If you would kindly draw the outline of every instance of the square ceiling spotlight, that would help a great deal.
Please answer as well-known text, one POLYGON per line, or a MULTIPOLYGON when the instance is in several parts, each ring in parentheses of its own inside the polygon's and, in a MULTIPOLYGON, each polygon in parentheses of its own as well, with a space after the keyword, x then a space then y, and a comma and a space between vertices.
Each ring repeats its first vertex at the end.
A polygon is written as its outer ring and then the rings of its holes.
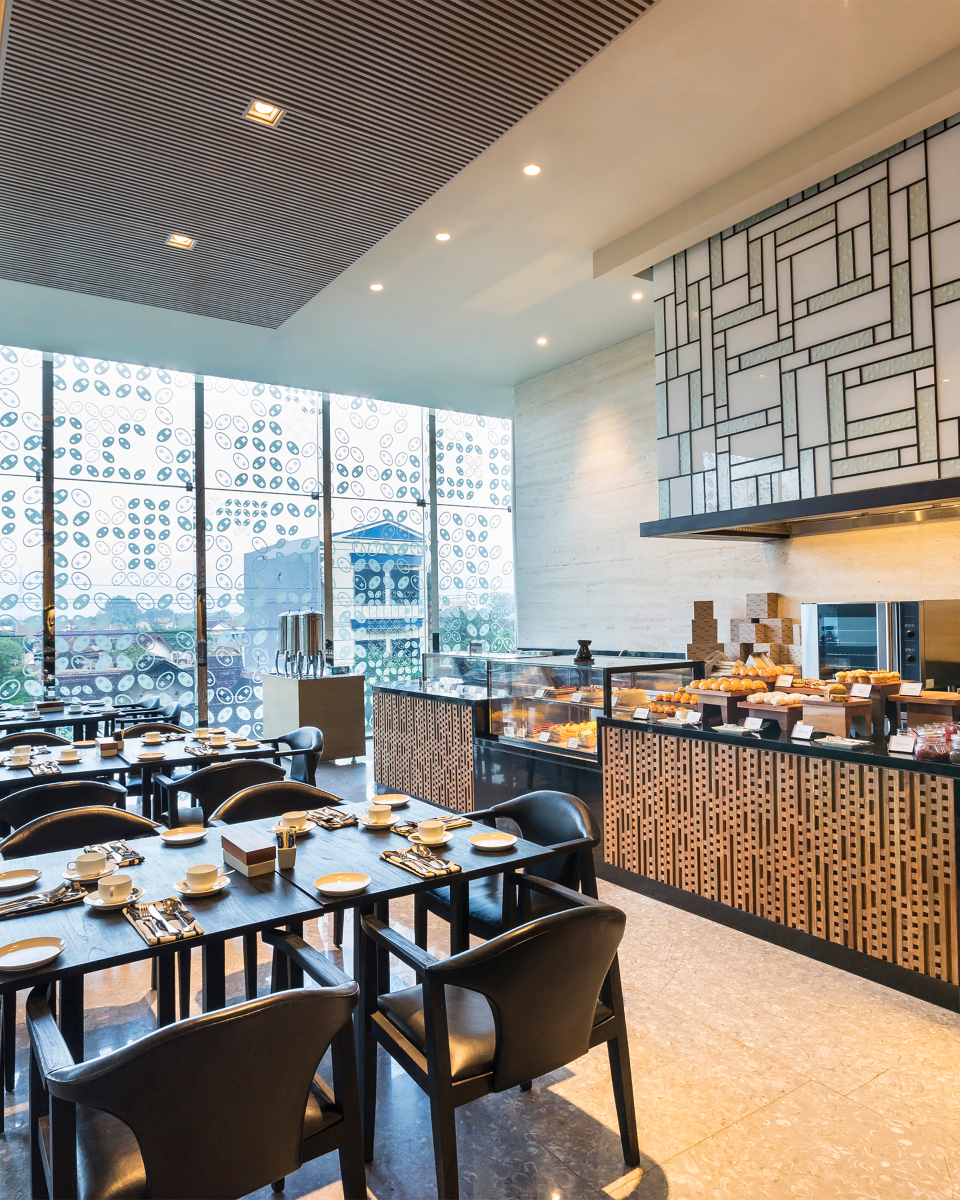
POLYGON ((175 233, 171 233, 167 240, 166 245, 184 249, 189 249, 193 247, 195 243, 195 239, 184 234, 175 233))
POLYGON ((260 124, 272 127, 276 126, 284 114, 284 109, 263 100, 255 100, 250 103, 244 115, 248 119, 260 124))

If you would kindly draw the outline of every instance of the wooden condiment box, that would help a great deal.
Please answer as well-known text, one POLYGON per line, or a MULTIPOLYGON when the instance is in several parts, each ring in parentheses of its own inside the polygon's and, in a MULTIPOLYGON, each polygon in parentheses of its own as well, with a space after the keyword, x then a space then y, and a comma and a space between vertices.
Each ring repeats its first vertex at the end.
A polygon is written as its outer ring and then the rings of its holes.
POLYGON ((118 756, 120 745, 114 737, 102 736, 96 737, 96 743, 99 755, 104 758, 118 756))
POLYGON ((252 877, 273 872, 275 868, 276 852, 276 841, 254 830, 246 829, 234 829, 221 835, 221 839, 224 861, 247 877, 252 877))

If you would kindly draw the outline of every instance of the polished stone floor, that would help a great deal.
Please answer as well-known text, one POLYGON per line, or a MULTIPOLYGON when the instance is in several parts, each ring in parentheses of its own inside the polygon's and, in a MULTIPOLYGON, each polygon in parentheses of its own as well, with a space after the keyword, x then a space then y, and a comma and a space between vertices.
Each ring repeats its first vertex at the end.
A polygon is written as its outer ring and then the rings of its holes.
MULTIPOLYGON (((628 919, 621 955, 643 1165, 628 1172, 620 1155, 607 1061, 601 1048, 537 1083, 529 1094, 512 1091, 461 1108, 457 1115, 462 1193, 465 1197, 640 1200, 777 1200, 795 1196, 810 1200, 960 1200, 960 1016, 609 884, 600 883, 601 897, 625 909, 628 919)), ((377 1147, 367 1184, 374 1200, 421 1200, 434 1194, 428 1101, 401 1071, 381 1056, 377 1147)), ((153 1027, 149 969, 138 965, 88 977, 87 1052, 91 1056, 129 1041, 153 1027)), ((7 1200, 29 1196, 26 1132, 25 1037, 19 1024, 17 1091, 5 1096, 6 1134, 0 1140, 0 1194, 7 1200)), ((287 1180, 286 1196, 333 1199, 341 1195, 335 1155, 309 1164, 287 1180)), ((370 783, 365 764, 329 769, 320 786, 356 799, 370 783)), ((239 942, 228 953, 230 1002, 241 999, 239 942)), ((308 927, 307 940, 340 958, 330 944, 330 918, 308 927)), ((409 933, 413 906, 408 902, 392 906, 392 922, 409 933)), ((445 926, 431 923, 431 951, 442 955, 445 926)), ((262 954, 261 992, 268 986, 267 957, 262 954)))

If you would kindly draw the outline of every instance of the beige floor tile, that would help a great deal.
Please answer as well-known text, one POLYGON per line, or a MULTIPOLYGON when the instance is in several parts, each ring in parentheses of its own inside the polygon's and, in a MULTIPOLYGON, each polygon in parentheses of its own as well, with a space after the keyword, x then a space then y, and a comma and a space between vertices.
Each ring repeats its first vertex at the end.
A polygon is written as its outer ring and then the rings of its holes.
POLYGON ((851 1100, 869 1107, 882 1116, 899 1122, 907 1129, 936 1141, 947 1149, 956 1165, 960 1179, 960 1057, 955 1043, 941 1047, 940 1053, 923 1055, 902 1062, 877 1076, 849 1094, 851 1100))

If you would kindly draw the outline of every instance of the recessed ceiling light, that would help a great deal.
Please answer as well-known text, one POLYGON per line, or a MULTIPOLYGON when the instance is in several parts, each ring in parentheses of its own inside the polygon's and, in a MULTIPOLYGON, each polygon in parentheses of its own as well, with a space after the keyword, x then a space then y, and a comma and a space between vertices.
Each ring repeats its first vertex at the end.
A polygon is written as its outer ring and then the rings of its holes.
POLYGON ((449 241, 451 237, 450 233, 442 232, 435 235, 436 240, 443 242, 449 241))
POLYGON ((184 234, 172 233, 167 240, 167 245, 185 249, 189 249, 193 247, 195 243, 195 239, 184 234))
POLYGON ((374 283, 370 285, 370 290, 373 291, 378 292, 383 290, 383 285, 380 283, 374 283))
POLYGON ((643 294, 644 293, 640 292, 633 293, 631 298, 636 301, 637 300, 643 300, 643 294))
POLYGON ((273 127, 277 125, 284 113, 284 109, 265 101, 253 100, 244 114, 246 118, 261 124, 273 127))
POLYGON ((545 345, 548 343, 548 339, 545 337, 541 337, 537 339, 537 345, 545 345))
POLYGON ((523 168, 524 175, 535 176, 539 174, 541 170, 540 166, 536 164, 529 164, 523 168))

